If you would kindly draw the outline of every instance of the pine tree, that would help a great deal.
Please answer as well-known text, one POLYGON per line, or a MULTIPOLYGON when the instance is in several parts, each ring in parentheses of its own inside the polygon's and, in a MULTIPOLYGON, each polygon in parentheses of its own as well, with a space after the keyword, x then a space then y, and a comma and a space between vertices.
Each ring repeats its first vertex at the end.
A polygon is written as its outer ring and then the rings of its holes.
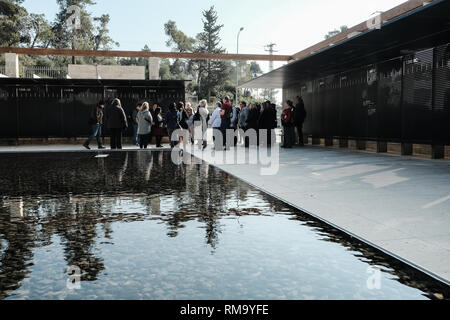
MULTIPOLYGON (((96 3, 92 0, 56 0, 59 7, 59 11, 52 29, 54 36, 52 47, 57 48, 66 48, 82 50, 107 50, 114 46, 119 46, 119 44, 113 41, 109 35, 109 31, 107 26, 110 21, 109 15, 105 14, 99 17, 92 17, 86 8, 96 3), (71 15, 67 10, 70 6, 74 5, 81 9, 80 13, 81 29, 73 30, 67 26, 67 22, 71 15)), ((101 62, 106 63, 105 59, 93 58, 85 58, 82 62, 89 63, 97 63, 101 62)), ((72 63, 75 63, 75 58, 72 58, 72 63)))
MULTIPOLYGON (((195 64, 198 74, 199 96, 202 98, 207 98, 209 101, 213 93, 218 92, 223 87, 230 70, 228 66, 224 61, 214 60, 197 60, 192 62, 195 64)), ((223 27, 223 25, 218 24, 218 15, 213 5, 210 9, 203 12, 203 31, 197 35, 197 43, 195 49, 195 53, 225 53, 225 49, 220 46, 221 39, 220 36, 220 32, 223 27)))

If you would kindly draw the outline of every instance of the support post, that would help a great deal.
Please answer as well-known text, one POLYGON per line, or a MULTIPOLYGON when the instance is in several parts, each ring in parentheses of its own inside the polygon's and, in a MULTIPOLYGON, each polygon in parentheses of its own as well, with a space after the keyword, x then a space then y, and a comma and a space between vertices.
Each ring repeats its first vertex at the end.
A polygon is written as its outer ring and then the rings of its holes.
POLYGON ((413 154, 413 144, 411 143, 402 143, 401 146, 401 155, 404 156, 412 156, 413 154))
POLYGON ((313 136, 312 141, 312 145, 320 145, 321 143, 321 139, 313 136))
POLYGON ((443 145, 432 145, 432 159, 444 159, 445 157, 445 146, 443 145))
POLYGON ((377 141, 377 152, 380 153, 387 153, 388 149, 388 146, 386 141, 377 141))
POLYGON ((333 145, 333 137, 326 137, 325 140, 325 146, 330 147, 334 146, 333 145))
POLYGON ((366 140, 357 140, 356 142, 356 146, 358 150, 366 150, 366 140))
POLYGON ((17 54, 13 53, 5 53, 5 72, 7 77, 14 78, 19 78, 19 58, 17 54))
POLYGON ((346 138, 340 138, 339 141, 339 147, 342 148, 348 148, 349 146, 349 140, 346 138))
POLYGON ((160 78, 159 71, 160 65, 160 60, 161 59, 152 57, 148 59, 149 71, 149 80, 159 80, 160 78))

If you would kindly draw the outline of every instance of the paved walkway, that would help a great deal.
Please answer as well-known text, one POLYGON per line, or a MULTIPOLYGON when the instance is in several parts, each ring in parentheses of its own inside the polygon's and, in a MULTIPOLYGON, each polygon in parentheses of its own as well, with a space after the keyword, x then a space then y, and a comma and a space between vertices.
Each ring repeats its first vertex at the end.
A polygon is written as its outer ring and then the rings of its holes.
MULTIPOLYGON (((219 168, 278 198, 339 228, 395 256, 445 280, 450 284, 450 162, 370 153, 347 150, 308 146, 304 148, 296 148, 288 150, 280 149, 280 168, 278 174, 271 176, 262 176, 260 170, 262 166, 245 164, 234 165, 216 164, 219 168)), ((213 163, 212 152, 206 152, 202 157, 205 161, 213 163)), ((245 152, 242 148, 237 152, 245 152)))

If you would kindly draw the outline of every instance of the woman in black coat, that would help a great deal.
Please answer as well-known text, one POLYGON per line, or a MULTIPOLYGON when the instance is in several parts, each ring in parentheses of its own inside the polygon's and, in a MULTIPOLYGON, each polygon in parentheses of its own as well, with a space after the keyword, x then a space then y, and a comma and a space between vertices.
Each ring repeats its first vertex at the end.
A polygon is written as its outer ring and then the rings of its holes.
POLYGON ((179 143, 175 141, 172 141, 172 136, 175 130, 179 129, 178 122, 178 116, 175 103, 172 103, 169 107, 169 109, 166 115, 166 123, 171 147, 173 148, 179 143))
POLYGON ((273 111, 271 107, 271 103, 270 102, 266 102, 263 106, 260 116, 258 120, 258 126, 260 130, 266 130, 267 134, 267 146, 271 146, 272 140, 272 131, 274 123, 273 116, 273 111))
MULTIPOLYGON (((253 129, 254 129, 257 136, 258 138, 258 125, 259 113, 257 108, 254 104, 250 104, 252 105, 249 105, 249 112, 247 120, 246 131, 253 129)), ((248 149, 250 142, 248 138, 246 138, 245 141, 245 145, 248 149)), ((257 140, 256 143, 258 143, 257 140)))
POLYGON ((111 148, 112 150, 117 149, 122 149, 122 131, 128 128, 128 124, 126 115, 121 105, 121 101, 118 99, 114 99, 111 106, 108 108, 106 116, 107 120, 108 128, 110 130, 111 148))

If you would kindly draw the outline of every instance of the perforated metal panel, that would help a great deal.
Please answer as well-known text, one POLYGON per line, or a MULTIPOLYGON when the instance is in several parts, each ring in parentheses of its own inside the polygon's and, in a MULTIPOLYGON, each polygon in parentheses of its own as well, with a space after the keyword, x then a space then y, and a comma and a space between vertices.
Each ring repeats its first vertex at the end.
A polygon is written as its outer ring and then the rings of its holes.
POLYGON ((339 135, 339 99, 340 83, 340 79, 339 75, 334 75, 326 77, 325 82, 325 90, 326 88, 324 99, 324 124, 323 133, 325 137, 333 137, 339 135))
POLYGON ((402 140, 407 141, 425 143, 431 143, 432 139, 432 106, 433 64, 433 49, 429 49, 405 57, 404 62, 403 89, 403 111, 402 134, 402 140))
MULTIPOLYGON (((101 99, 108 103, 114 98, 120 98, 128 116, 139 101, 144 101, 162 103, 164 111, 169 103, 184 101, 184 81, 130 81, 64 80, 42 79, 37 80, 23 79, 0 79, 0 109, 2 113, 0 120, 0 138, 27 138, 74 137, 87 136, 91 130, 88 123, 92 109, 101 99)), ((133 129, 129 128, 128 135, 132 134, 133 129)))
POLYGON ((433 117, 433 142, 437 144, 445 144, 450 145, 450 46, 449 44, 436 48, 435 53, 435 79, 433 117))
MULTIPOLYGON (((388 141, 419 143, 450 144, 450 52, 449 45, 445 45, 433 48, 353 70, 344 70, 337 75, 324 76, 316 79, 302 79, 301 93, 304 98, 308 116, 305 123, 304 133, 321 138, 335 136, 356 139, 370 139, 388 141)), ((289 94, 296 96, 297 88, 288 88, 289 94)))
POLYGON ((378 99, 377 104, 378 138, 383 140, 400 141, 401 137, 402 119, 402 83, 403 61, 402 58, 395 59, 378 64, 378 99))
POLYGON ((14 138, 14 139, 18 137, 18 128, 17 126, 18 120, 16 92, 16 88, 10 87, 0 87, 0 107, 2 114, 0 118, 0 137, 7 138, 14 138))
POLYGON ((304 84, 301 88, 302 95, 305 105, 305 109, 307 113, 307 116, 305 120, 304 127, 304 134, 308 134, 309 135, 313 134, 313 83, 312 81, 308 81, 304 83, 304 84))
POLYGON ((312 132, 313 136, 321 137, 324 133, 324 128, 323 124, 324 122, 324 118, 325 106, 324 106, 326 90, 325 79, 318 79, 313 82, 313 93, 312 116, 312 125, 313 123, 312 132))

